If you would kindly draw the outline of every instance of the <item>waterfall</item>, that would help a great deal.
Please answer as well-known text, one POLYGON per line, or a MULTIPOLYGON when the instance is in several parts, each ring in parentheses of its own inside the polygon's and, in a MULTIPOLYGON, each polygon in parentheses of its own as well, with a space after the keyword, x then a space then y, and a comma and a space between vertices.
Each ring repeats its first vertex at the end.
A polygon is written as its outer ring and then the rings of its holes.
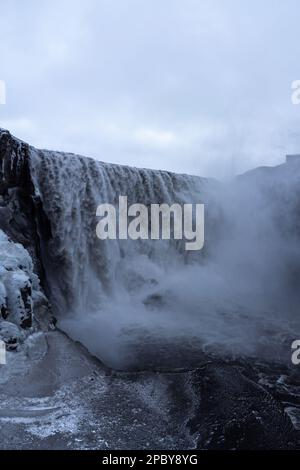
POLYGON ((43 209, 50 224, 51 235, 42 242, 42 256, 51 299, 56 311, 59 326, 73 338, 80 341, 93 353, 110 366, 125 368, 140 361, 159 362, 167 349, 168 361, 186 364, 193 359, 195 350, 208 353, 279 357, 289 354, 287 348, 279 351, 278 344, 295 331, 289 321, 295 322, 294 309, 297 289, 291 289, 290 272, 295 272, 294 284, 299 281, 299 233, 295 234, 293 227, 299 205, 299 171, 290 176, 290 170, 284 165, 269 172, 259 170, 229 183, 220 183, 210 179, 110 164, 71 154, 37 150, 30 147, 30 169, 36 195, 41 198, 43 209), (181 240, 99 240, 96 236, 96 207, 102 203, 118 204, 119 195, 128 196, 128 204, 139 203, 148 206, 153 203, 204 203, 206 217, 204 250, 197 253, 185 252, 181 240), (289 193, 291 186, 294 190, 293 198, 289 193))

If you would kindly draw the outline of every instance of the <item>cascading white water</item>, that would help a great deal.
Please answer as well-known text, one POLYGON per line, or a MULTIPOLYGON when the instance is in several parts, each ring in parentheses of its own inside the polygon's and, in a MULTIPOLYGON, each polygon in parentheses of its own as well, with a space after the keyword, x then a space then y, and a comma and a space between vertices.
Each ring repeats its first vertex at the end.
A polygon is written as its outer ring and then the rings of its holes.
POLYGON ((55 307, 61 328, 87 346, 89 350, 109 365, 116 367, 127 367, 140 361, 148 345, 153 357, 162 354, 161 345, 169 345, 169 353, 181 364, 175 350, 182 351, 183 344, 192 349, 252 355, 269 354, 276 355, 277 336, 290 331, 286 322, 289 312, 277 311, 278 299, 287 298, 285 280, 289 260, 298 242, 278 255, 278 250, 282 250, 282 237, 275 220, 274 205, 269 203, 269 195, 250 179, 230 185, 222 185, 212 180, 164 172, 111 165, 71 154, 65 154, 31 149, 31 171, 36 191, 41 197, 44 210, 51 224, 51 239, 44 244, 44 259, 51 300, 55 307), (153 203, 205 203, 205 249, 197 254, 184 251, 182 243, 178 241, 132 240, 99 240, 96 236, 96 207, 102 203, 118 204, 119 195, 127 195, 129 204, 138 203, 149 205, 153 203), (274 295, 280 286, 284 294, 274 295))

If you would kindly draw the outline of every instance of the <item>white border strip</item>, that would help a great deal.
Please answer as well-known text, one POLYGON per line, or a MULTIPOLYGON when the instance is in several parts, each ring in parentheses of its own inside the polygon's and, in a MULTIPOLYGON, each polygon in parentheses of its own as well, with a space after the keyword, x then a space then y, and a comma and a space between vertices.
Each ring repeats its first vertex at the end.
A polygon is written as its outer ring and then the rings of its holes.
POLYGON ((1 80, 0 81, 0 105, 5 105, 6 103, 6 85, 5 81, 1 80))
POLYGON ((4 342, 5 341, 0 340, 0 365, 5 365, 6 363, 6 346, 4 342))

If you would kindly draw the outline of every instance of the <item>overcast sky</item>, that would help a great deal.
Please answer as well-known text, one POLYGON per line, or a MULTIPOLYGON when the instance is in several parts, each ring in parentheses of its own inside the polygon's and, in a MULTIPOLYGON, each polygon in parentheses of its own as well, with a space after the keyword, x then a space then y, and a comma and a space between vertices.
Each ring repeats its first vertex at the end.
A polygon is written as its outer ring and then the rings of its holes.
POLYGON ((300 151, 300 107, 291 104, 291 82, 300 78, 299 0, 8 0, 0 0, 0 79, 5 80, 7 89, 7 105, 0 105, 0 126, 38 147, 71 151, 106 161, 204 175, 226 177, 260 165, 280 163, 287 152, 300 151))

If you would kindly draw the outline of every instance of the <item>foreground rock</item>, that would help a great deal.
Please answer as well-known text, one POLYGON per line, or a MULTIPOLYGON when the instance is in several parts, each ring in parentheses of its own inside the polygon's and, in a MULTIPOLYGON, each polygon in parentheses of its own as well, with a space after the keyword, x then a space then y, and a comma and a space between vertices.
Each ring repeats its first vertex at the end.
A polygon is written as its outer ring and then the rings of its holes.
POLYGON ((271 395, 243 373, 240 366, 236 364, 210 363, 197 370, 165 373, 147 372, 114 372, 104 367, 82 347, 57 331, 46 334, 48 346, 46 353, 40 346, 40 355, 33 356, 25 349, 17 353, 8 353, 8 365, 1 367, 0 394, 0 449, 191 449, 195 448, 278 449, 288 449, 297 447, 297 433, 279 401, 273 399, 271 395))
POLYGON ((284 411, 282 405, 268 392, 244 374, 250 371, 240 366, 220 363, 214 364, 212 363, 192 373, 191 380, 192 388, 198 391, 200 399, 195 408, 195 415, 190 423, 192 431, 198 433, 199 437, 197 447, 201 449, 290 449, 297 448, 297 435, 288 416, 284 411))

